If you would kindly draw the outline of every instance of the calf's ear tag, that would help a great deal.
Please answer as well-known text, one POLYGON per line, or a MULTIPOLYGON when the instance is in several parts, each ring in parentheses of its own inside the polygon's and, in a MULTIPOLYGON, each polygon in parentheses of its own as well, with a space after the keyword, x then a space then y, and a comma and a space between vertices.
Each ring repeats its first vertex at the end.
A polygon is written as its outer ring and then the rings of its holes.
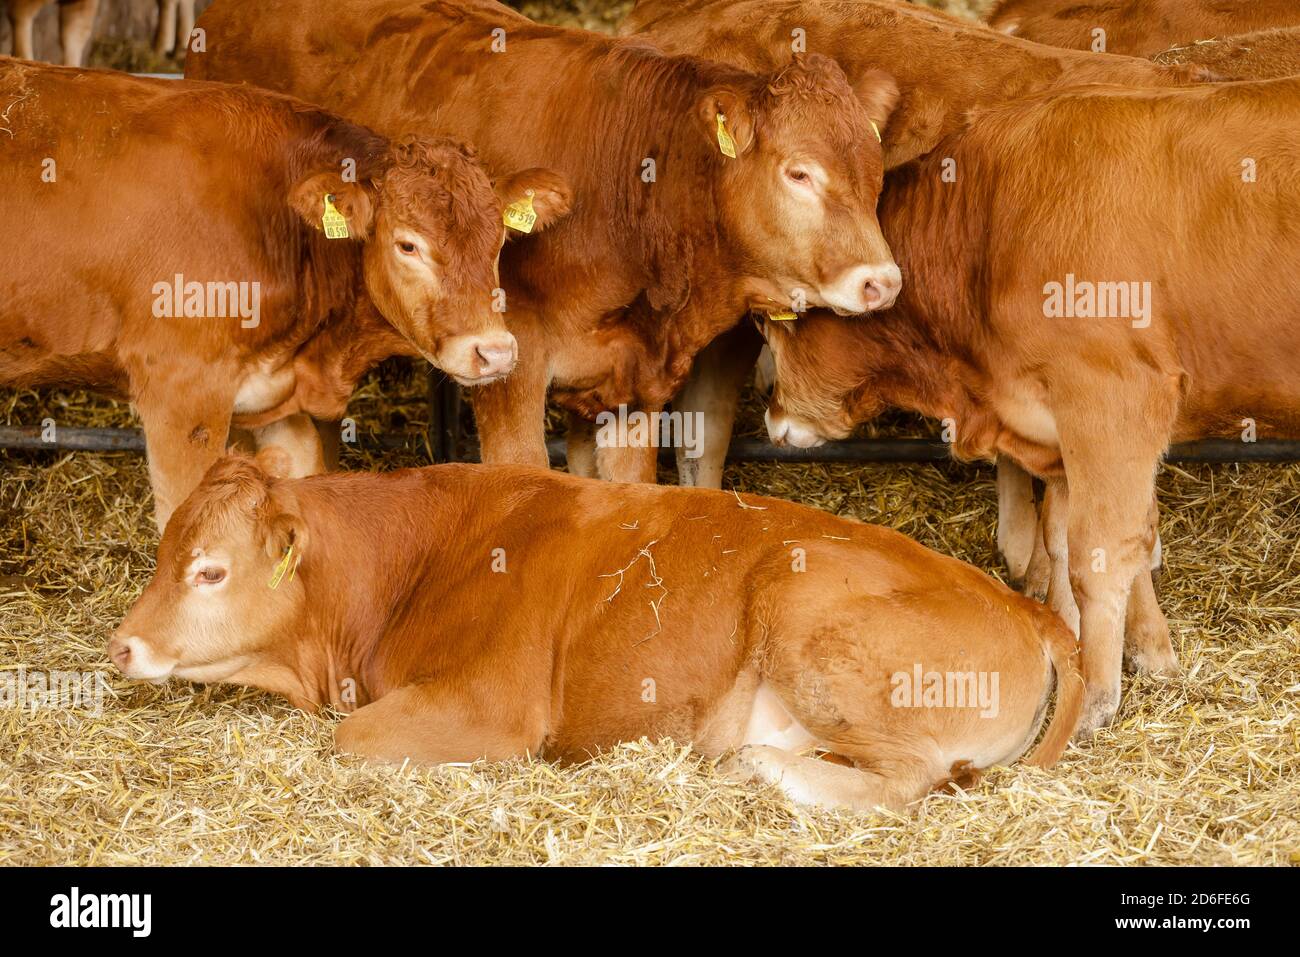
POLYGON ((504 225, 510 228, 526 234, 531 232, 537 219, 537 214, 533 205, 534 190, 528 188, 525 192, 524 197, 509 204, 504 208, 503 219, 504 225))
POLYGON ((284 578, 288 571, 288 580, 292 582, 297 565, 295 561, 290 569, 290 565, 294 552, 294 546, 291 542, 280 562, 276 566, 268 583, 268 587, 275 590, 284 578))
POLYGON ((722 153, 726 156, 733 159, 737 158, 734 140, 725 127, 725 115, 720 112, 716 114, 717 129, 716 131, 718 144, 722 153))
POLYGON ((326 194, 324 198, 324 212, 322 216, 322 225, 327 239, 348 239, 349 235, 346 218, 335 208, 333 194, 326 194))
POLYGON ((869 122, 873 131, 877 137, 878 143, 883 143, 880 131, 875 121, 869 118, 869 122))
POLYGON ((782 311, 782 312, 769 313, 768 318, 773 321, 793 321, 797 319, 797 314, 792 311, 782 311))

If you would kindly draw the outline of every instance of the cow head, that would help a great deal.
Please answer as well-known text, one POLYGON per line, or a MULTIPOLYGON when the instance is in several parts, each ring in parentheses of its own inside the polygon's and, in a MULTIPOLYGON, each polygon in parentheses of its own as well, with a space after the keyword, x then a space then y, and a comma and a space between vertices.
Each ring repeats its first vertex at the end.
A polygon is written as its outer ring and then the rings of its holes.
MULTIPOLYGON (((258 462, 243 456, 229 456, 218 461, 169 521, 159 546, 155 574, 108 644, 108 657, 127 677, 160 682, 173 675, 200 682, 238 681, 252 685, 272 646, 293 634, 293 625, 306 600, 300 579, 293 574, 307 544, 305 524, 296 514, 291 493, 276 484, 258 462)), ((274 447, 259 457, 259 463, 285 455, 274 447)))
POLYGON ((719 119, 734 143, 735 160, 718 155, 723 167, 719 188, 724 226, 732 243, 741 249, 753 308, 774 311, 820 306, 845 314, 857 314, 889 307, 898 294, 902 279, 874 213, 884 177, 879 131, 883 129, 899 93, 893 78, 879 72, 867 71, 854 89, 833 59, 818 55, 797 56, 785 69, 748 88, 742 83, 713 87, 699 101, 699 117, 710 139, 718 136, 719 119))
POLYGON ((824 311, 813 311, 793 321, 764 320, 761 325, 776 366, 776 382, 764 417, 772 443, 806 448, 847 437, 858 423, 874 418, 884 407, 875 388, 872 355, 873 337, 851 320, 841 319, 824 311))
POLYGON ((309 225, 321 229, 327 200, 346 222, 348 241, 364 242, 363 268, 367 292, 382 315, 430 361, 465 385, 485 384, 512 371, 518 354, 515 339, 506 328, 498 291, 497 260, 508 229, 503 225, 503 205, 528 197, 536 216, 534 232, 568 211, 569 187, 559 175, 544 169, 524 170, 493 184, 472 150, 452 140, 410 137, 393 143, 370 177, 359 175, 350 183, 335 171, 309 173, 292 188, 291 204, 309 225))

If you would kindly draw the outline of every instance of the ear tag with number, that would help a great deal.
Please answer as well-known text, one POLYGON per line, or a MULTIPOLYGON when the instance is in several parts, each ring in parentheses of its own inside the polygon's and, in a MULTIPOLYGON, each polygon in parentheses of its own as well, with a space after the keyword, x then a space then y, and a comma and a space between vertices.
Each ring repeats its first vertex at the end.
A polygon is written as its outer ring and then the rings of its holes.
POLYGON ((321 221, 326 237, 330 239, 348 239, 349 235, 346 218, 335 208, 333 194, 327 194, 324 198, 324 211, 321 221))
POLYGON ((533 206, 534 189, 527 189, 522 199, 514 201, 506 206, 503 215, 503 222, 507 227, 526 234, 531 232, 537 219, 537 214, 533 206))
POLYGON ((720 150, 726 156, 733 159, 737 158, 734 140, 725 127, 725 115, 721 113, 716 113, 717 129, 717 139, 720 150))
POLYGON ((873 131, 877 137, 878 143, 883 143, 880 131, 875 121, 869 118, 869 122, 873 131))
POLYGON ((297 562, 293 562, 292 570, 290 566, 294 551, 294 546, 291 542, 281 560, 276 566, 268 583, 268 587, 275 590, 283 579, 288 571, 288 580, 292 581, 296 572, 297 562))
POLYGON ((773 321, 793 321, 797 319, 797 314, 792 311, 783 311, 768 314, 768 318, 773 321))

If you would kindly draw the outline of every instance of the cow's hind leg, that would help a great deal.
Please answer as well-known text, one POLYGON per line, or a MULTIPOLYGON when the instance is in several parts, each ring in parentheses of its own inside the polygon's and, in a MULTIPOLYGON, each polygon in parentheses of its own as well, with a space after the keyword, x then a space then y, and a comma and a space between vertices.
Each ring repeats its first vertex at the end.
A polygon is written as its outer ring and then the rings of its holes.
POLYGON ((431 765, 479 760, 498 761, 538 752, 544 736, 543 716, 518 713, 517 701, 504 705, 511 713, 483 704, 469 689, 457 691, 452 682, 404 686, 355 711, 335 728, 336 749, 382 763, 431 765))
POLYGON ((1017 586, 1026 579, 1033 555, 1038 527, 1038 513, 1035 502, 1032 477, 1016 463, 1005 457, 999 457, 996 467, 996 482, 998 502, 997 545, 1007 566, 1011 579, 1017 586))
POLYGON ((824 808, 866 812, 882 808, 896 811, 925 796, 934 786, 945 778, 946 769, 923 757, 897 758, 887 762, 872 762, 869 766, 847 767, 766 745, 750 745, 742 748, 722 766, 722 773, 730 780, 740 783, 756 780, 777 786, 796 803, 824 808))

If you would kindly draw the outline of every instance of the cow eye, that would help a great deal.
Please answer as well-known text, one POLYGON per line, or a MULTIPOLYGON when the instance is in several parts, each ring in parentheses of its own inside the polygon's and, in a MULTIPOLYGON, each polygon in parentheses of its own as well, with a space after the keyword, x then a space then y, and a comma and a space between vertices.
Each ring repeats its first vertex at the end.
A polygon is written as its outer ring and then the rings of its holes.
POLYGON ((787 169, 787 175, 792 181, 800 183, 809 183, 811 178, 807 171, 796 168, 787 169))
POLYGON ((195 584, 217 584, 224 580, 226 573, 224 569, 216 567, 207 567, 200 570, 195 577, 195 584))
POLYGON ((415 244, 407 241, 401 241, 396 244, 399 251, 406 255, 414 255, 416 252, 416 248, 415 244))

